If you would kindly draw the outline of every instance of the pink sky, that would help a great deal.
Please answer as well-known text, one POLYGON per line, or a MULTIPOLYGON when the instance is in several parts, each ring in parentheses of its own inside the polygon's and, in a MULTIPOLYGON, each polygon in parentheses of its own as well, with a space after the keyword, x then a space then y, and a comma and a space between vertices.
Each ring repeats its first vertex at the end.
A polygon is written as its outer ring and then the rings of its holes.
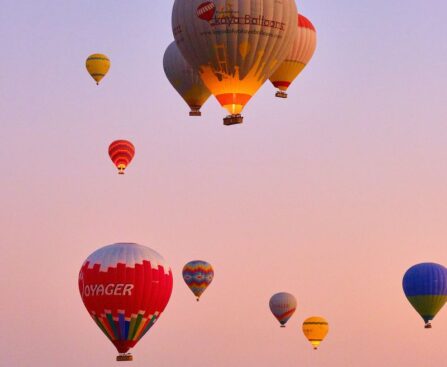
POLYGON ((133 366, 255 366, 352 367, 444 365, 447 334, 447 310, 440 311, 430 331, 407 302, 400 286, 405 269, 418 262, 431 261, 447 264, 447 172, 445 168, 447 132, 447 60, 445 2, 396 1, 305 1, 298 3, 298 8, 313 21, 318 31, 318 47, 313 60, 290 90, 288 101, 273 98, 274 88, 266 83, 245 109, 245 122, 242 126, 223 127, 224 110, 211 98, 203 109, 203 119, 188 118, 187 107, 163 76, 162 52, 172 40, 170 25, 171 2, 137 0, 130 2, 81 0, 76 2, 7 0, 1 6, 0 106, 2 174, 0 182, 3 202, 0 211, 0 278, 2 321, 0 352, 4 366, 111 366, 117 352, 88 316, 77 290, 77 274, 84 259, 98 247, 120 241, 134 241, 156 249, 170 263, 174 274, 174 292, 160 322, 135 347, 133 366), (209 261, 215 268, 215 279, 198 304, 180 276, 184 263, 197 258, 209 261), (136 145, 136 156, 124 177, 119 177, 107 155, 107 145, 116 138, 129 138, 136 145), (295 294, 299 308, 285 329, 281 329, 267 307, 270 296, 280 290, 295 294), (301 333, 301 321, 314 314, 327 317, 331 331, 318 352, 314 352, 301 333), (112 68, 98 88, 84 69, 84 60, 92 52, 104 52, 112 59, 112 68))

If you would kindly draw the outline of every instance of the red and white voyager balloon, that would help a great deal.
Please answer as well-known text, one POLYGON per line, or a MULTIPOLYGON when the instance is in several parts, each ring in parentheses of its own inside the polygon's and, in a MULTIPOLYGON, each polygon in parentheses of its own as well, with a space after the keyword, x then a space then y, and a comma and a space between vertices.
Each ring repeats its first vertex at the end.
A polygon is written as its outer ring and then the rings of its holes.
POLYGON ((116 360, 121 361, 132 360, 132 355, 127 353, 149 330, 158 319, 165 308, 171 296, 173 281, 172 273, 170 268, 159 254, 150 248, 134 243, 117 243, 100 248, 92 253, 85 261, 79 273, 79 288, 82 299, 87 310, 98 326, 116 347, 119 353, 116 360))

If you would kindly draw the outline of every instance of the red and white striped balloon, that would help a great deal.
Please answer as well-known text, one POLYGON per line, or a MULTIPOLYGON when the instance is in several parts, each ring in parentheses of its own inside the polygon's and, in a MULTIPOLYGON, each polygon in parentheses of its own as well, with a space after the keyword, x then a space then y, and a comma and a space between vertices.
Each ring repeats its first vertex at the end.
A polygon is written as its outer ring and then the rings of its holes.
POLYGON ((118 169, 118 174, 124 174, 125 169, 129 165, 133 158, 135 154, 135 147, 130 141, 126 140, 116 140, 109 145, 109 155, 112 161, 118 169))

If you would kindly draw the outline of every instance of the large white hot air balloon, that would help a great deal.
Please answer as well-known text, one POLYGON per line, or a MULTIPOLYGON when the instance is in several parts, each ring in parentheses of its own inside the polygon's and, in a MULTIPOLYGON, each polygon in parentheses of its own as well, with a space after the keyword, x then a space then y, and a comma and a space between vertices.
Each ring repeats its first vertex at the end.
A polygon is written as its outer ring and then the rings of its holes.
POLYGON ((297 11, 295 0, 175 0, 172 17, 173 35, 182 54, 192 67, 198 70, 204 83, 230 115, 224 119, 224 124, 229 125, 242 122, 241 112, 249 100, 282 62, 290 50, 297 31, 297 11))
POLYGON ((197 70, 193 69, 184 58, 178 49, 176 43, 172 42, 166 50, 163 59, 163 67, 166 75, 169 81, 189 106, 191 109, 190 116, 201 116, 200 109, 209 97, 211 93, 203 83, 197 70))

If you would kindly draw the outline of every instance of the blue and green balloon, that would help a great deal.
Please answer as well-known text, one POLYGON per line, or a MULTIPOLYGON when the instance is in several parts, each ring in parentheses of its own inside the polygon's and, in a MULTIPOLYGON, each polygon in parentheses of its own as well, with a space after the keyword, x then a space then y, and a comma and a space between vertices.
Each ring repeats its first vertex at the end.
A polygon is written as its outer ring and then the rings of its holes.
POLYGON ((423 319, 425 323, 425 328, 431 328, 431 322, 447 301, 447 268, 439 264, 433 263, 422 263, 413 266, 406 271, 402 283, 404 292, 408 300, 423 319))

